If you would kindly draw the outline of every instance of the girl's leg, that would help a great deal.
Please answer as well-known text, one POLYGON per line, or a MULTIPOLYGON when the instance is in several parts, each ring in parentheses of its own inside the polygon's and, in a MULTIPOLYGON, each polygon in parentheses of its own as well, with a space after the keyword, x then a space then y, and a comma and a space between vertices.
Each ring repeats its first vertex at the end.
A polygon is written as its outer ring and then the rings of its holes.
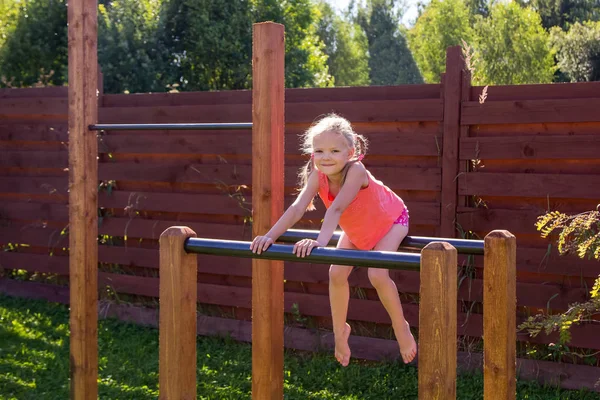
MULTIPOLYGON (((368 273, 370 282, 377 291, 379 297, 386 310, 390 316, 395 335, 399 344, 401 356, 404 362, 408 363, 412 361, 416 355, 417 350, 417 346, 408 324, 404 316, 396 284, 390 277, 388 269, 369 268, 368 273)), ((397 251, 400 244, 408 232, 408 227, 396 223, 380 241, 373 250, 382 251, 397 251)))
MULTIPOLYGON (((352 266, 335 265, 331 265, 329 272, 329 294, 333 328, 335 340, 335 357, 342 366, 348 366, 351 353, 348 343, 348 339, 351 331, 349 324, 346 323, 349 299, 349 289, 348 278, 352 270, 352 266)), ((348 239, 345 234, 342 234, 336 248, 351 249, 357 249, 348 239)))

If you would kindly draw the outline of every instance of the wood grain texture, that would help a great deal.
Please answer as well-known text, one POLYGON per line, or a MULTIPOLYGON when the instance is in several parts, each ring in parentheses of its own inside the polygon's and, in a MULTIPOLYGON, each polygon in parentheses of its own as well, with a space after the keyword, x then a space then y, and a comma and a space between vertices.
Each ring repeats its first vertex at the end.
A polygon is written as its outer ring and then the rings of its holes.
POLYGON ((456 236, 455 221, 455 212, 457 204, 457 182, 456 178, 459 172, 458 156, 460 131, 460 114, 462 83, 462 72, 464 65, 459 45, 448 48, 446 57, 446 71, 444 75, 443 90, 444 109, 443 124, 442 173, 441 209, 440 236, 452 238, 456 236))
POLYGON ((489 233, 485 238, 484 297, 483 302, 484 320, 483 324, 484 334, 484 399, 515 400, 516 392, 516 250, 516 238, 508 231, 496 230, 489 233))
POLYGON ((187 400, 196 399, 196 370, 197 366, 196 347, 197 259, 196 254, 187 254, 184 250, 184 241, 191 237, 196 237, 196 233, 188 227, 178 226, 173 226, 164 231, 160 237, 160 283, 159 290, 160 312, 159 335, 159 400, 187 400))
POLYGON ((488 160, 496 159, 500 160, 511 159, 523 160, 548 159, 552 160, 571 159, 581 160, 586 159, 597 159, 600 152, 600 135, 560 136, 552 136, 524 135, 522 136, 474 137, 461 139, 460 150, 460 160, 467 160, 475 159, 488 160))
POLYGON ((457 253, 454 247, 445 242, 434 242, 427 245, 421 253, 419 328, 419 374, 418 379, 419 399, 424 400, 450 400, 456 398, 457 326, 457 253))
MULTIPOLYGON (((284 55, 284 25, 268 22, 253 25, 253 36, 252 149, 252 206, 253 236, 264 235, 283 213, 284 197, 284 55)), ((283 305, 284 301, 283 274, 283 261, 252 259, 252 316, 253 320, 252 333, 253 338, 252 355, 252 400, 278 399, 283 398, 283 305)))
MULTIPOLYGON (((97 234, 97 141, 95 135, 88 130, 88 126, 97 122, 98 103, 97 92, 97 0, 76 0, 68 3, 68 73, 69 77, 68 102, 69 154, 68 158, 69 176, 69 200, 70 296, 70 333, 71 399, 82 400, 96 400, 98 395, 97 302, 97 263, 98 257, 97 234)), ((55 105, 49 108, 48 112, 38 114, 44 117, 64 117, 67 102, 55 101, 55 105), (56 107, 65 108, 61 115, 55 113, 56 107)))

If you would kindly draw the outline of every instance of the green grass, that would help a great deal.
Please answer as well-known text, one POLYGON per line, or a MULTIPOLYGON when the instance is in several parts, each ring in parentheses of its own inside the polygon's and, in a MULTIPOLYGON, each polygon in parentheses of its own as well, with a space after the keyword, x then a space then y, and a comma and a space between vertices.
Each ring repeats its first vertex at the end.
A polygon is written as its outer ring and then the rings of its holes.
MULTIPOLYGON (((0 295, 0 399, 36 400, 69 398, 69 343, 68 310, 67 306, 40 301, 19 299, 0 295)), ((417 399, 417 369, 397 363, 369 363, 354 361, 346 368, 339 367, 331 355, 312 355, 286 352, 284 390, 286 399, 378 399, 417 399)), ((99 325, 99 398, 104 399, 156 399, 158 395, 158 330, 110 320, 100 320, 99 325)), ((197 341, 198 357, 198 399, 213 399, 217 400, 250 399, 251 381, 251 346, 228 339, 199 337, 197 341)), ((600 399, 600 394, 583 391, 569 391, 552 388, 544 388, 529 382, 518 382, 517 399, 579 399, 583 400, 600 399)), ((482 399, 483 383, 481 374, 458 377, 457 399, 482 399)))

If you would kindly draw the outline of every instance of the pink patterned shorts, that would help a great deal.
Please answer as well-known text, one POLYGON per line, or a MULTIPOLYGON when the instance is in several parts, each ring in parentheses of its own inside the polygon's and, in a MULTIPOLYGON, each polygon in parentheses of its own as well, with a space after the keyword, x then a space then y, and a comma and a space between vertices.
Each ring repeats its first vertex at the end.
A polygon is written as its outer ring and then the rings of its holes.
POLYGON ((400 224, 400 225, 408 227, 409 225, 409 213, 407 208, 405 208, 402 212, 400 216, 395 220, 393 224, 400 224))

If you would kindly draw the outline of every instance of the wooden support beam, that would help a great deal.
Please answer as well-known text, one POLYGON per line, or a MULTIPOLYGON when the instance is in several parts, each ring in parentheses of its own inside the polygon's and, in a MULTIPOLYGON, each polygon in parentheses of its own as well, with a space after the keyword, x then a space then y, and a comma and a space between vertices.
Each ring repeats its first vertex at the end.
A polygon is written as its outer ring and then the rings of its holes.
POLYGON ((451 400, 456 398, 457 335, 457 252, 455 248, 446 242, 433 242, 424 247, 421 253, 419 328, 418 371, 418 391, 420 400, 451 400))
POLYGON ((484 374, 484 399, 489 400, 514 400, 516 395, 516 247, 516 237, 506 230, 494 230, 487 235, 484 240, 484 281, 483 304, 484 374))
POLYGON ((98 322, 97 312, 98 250, 97 239, 98 225, 97 221, 98 185, 97 144, 96 134, 88 130, 88 126, 97 123, 97 91, 98 87, 97 54, 97 0, 70 0, 68 6, 68 72, 69 78, 68 99, 69 163, 69 199, 70 337, 71 399, 84 400, 96 400, 98 396, 97 378, 98 372, 97 327, 98 322))
MULTIPOLYGON (((252 149, 252 172, 253 236, 265 234, 283 213, 284 195, 284 25, 269 23, 254 24, 253 34, 252 149)), ((252 259, 252 396, 253 400, 283 399, 283 314, 284 308, 283 285, 283 261, 252 259)))
POLYGON ((196 399, 196 381, 197 355, 196 344, 197 322, 196 308, 197 298, 197 254, 187 254, 184 250, 184 243, 187 238, 196 237, 196 233, 190 228, 181 226, 175 226, 167 229, 162 233, 159 240, 160 252, 160 268, 159 299, 160 303, 159 324, 159 400, 196 399))
POLYGON ((460 132, 460 110, 463 84, 462 77, 462 72, 465 66, 460 46, 448 47, 446 58, 446 70, 443 80, 443 90, 442 94, 444 105, 443 123, 442 168, 441 215, 440 236, 449 238, 456 237, 455 223, 457 200, 457 178, 459 171, 458 153, 460 132))

